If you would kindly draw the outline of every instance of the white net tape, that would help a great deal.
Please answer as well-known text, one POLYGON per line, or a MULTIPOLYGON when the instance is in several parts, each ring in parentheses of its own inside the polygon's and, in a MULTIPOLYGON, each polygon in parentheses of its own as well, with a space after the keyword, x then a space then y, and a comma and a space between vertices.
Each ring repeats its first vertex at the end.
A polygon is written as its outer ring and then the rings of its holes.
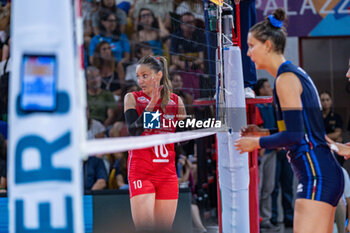
POLYGON ((133 149, 138 149, 150 147, 156 145, 167 144, 185 141, 195 139, 212 135, 218 132, 224 132, 228 130, 225 126, 220 128, 214 128, 200 129, 191 131, 174 133, 163 134, 159 134, 147 136, 119 137, 121 138, 106 138, 90 140, 86 141, 86 143, 83 147, 84 154, 93 155, 97 154, 121 152, 133 149))

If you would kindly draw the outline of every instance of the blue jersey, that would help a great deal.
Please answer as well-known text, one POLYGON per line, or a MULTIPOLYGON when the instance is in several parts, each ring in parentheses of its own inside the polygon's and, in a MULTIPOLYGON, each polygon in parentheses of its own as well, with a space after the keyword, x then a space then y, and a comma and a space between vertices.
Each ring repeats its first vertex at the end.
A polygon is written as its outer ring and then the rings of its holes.
MULTIPOLYGON (((304 198, 312 200, 320 201, 331 204, 333 206, 337 206, 339 199, 343 192, 344 180, 341 168, 331 152, 325 140, 325 129, 321 110, 321 106, 317 90, 313 82, 306 72, 299 67, 294 66, 290 61, 286 61, 278 68, 277 77, 283 73, 290 72, 296 75, 300 80, 303 90, 301 95, 303 122, 304 122, 304 135, 300 142, 295 145, 288 147, 291 166, 295 174, 299 181, 296 198, 304 198)), ((277 122, 280 131, 285 130, 284 122, 282 117, 282 113, 275 87, 274 92, 277 122)))
MULTIPOLYGON (((302 109, 304 124, 305 133, 303 139, 297 144, 287 148, 292 154, 304 151, 309 147, 313 148, 319 145, 327 145, 325 138, 325 131, 323 119, 322 114, 322 108, 319 97, 318 92, 312 80, 306 72, 301 68, 294 65, 289 61, 285 61, 279 68, 277 74, 276 82, 277 78, 283 73, 290 72, 296 75, 299 79, 301 83, 303 90, 301 95, 302 109)), ((279 131, 285 130, 285 126, 283 121, 281 108, 278 97, 276 92, 276 88, 274 88, 274 96, 277 122, 279 131)))

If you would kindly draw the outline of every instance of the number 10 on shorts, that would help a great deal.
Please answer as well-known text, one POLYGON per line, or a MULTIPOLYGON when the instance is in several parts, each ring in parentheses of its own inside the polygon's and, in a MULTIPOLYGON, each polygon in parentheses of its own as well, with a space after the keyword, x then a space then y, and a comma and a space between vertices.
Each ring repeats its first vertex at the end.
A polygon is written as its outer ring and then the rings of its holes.
POLYGON ((138 181, 133 181, 134 187, 136 189, 141 189, 142 187, 142 181, 140 180, 136 180, 138 181))

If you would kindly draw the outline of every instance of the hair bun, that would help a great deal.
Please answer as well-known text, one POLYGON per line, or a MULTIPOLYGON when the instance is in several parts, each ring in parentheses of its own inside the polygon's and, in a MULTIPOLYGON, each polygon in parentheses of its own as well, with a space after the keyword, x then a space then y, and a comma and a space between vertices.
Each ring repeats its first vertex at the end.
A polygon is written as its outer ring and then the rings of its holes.
POLYGON ((278 20, 284 22, 287 18, 285 10, 282 8, 277 8, 273 13, 274 17, 278 20))

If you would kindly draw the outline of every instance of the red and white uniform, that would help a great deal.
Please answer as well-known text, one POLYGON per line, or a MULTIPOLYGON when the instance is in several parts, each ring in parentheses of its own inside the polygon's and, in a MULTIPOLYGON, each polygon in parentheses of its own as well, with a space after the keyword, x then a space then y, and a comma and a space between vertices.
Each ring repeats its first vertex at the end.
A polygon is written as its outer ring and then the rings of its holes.
MULTIPOLYGON (((130 150, 128 160, 128 173, 130 197, 147 193, 156 193, 156 199, 178 199, 178 183, 175 165, 175 155, 174 144, 167 144, 165 145, 158 145, 151 147, 142 149, 130 150)), ((168 121, 177 121, 178 109, 178 96, 172 93, 165 112, 161 109, 161 98, 152 112, 160 111, 161 126, 160 129, 145 129, 141 136, 147 135, 171 133, 175 132, 175 126, 168 121), (163 122, 166 121, 165 127, 163 127, 163 122)), ((136 109, 138 114, 141 115, 149 103, 151 98, 142 91, 137 92, 133 92, 136 102, 136 109)))

